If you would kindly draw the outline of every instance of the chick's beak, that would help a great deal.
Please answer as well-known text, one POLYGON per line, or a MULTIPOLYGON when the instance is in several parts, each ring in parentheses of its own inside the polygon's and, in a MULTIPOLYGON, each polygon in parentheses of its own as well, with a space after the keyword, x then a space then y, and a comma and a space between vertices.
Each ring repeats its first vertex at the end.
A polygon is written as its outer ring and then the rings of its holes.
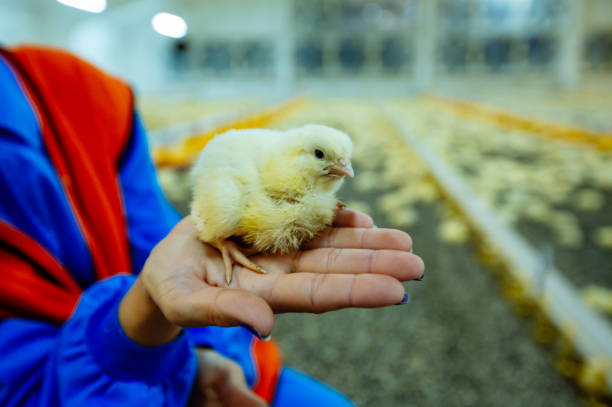
POLYGON ((328 167, 328 173, 339 176, 347 176, 352 178, 354 176, 354 172, 350 161, 341 158, 334 164, 328 167))

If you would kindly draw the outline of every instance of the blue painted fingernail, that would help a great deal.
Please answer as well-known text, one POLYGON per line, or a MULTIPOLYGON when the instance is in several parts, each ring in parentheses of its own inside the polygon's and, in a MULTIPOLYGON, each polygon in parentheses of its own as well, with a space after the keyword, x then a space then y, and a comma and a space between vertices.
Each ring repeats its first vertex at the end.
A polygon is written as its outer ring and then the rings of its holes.
POLYGON ((422 276, 415 280, 418 281, 422 281, 424 280, 425 272, 423 272, 422 276))
POLYGON ((255 336, 259 339, 265 342, 267 342, 271 340, 272 336, 271 334, 267 335, 268 336, 263 337, 259 334, 257 330, 256 330, 252 327, 246 324, 242 324, 242 327, 246 328, 249 331, 255 336))
POLYGON ((410 298, 408 293, 405 293, 402 299, 399 303, 395 304, 396 305, 403 305, 408 303, 410 298))
POLYGON ((260 334, 252 327, 246 324, 242 324, 242 326, 248 330, 255 336, 259 339, 262 340, 264 340, 260 334))

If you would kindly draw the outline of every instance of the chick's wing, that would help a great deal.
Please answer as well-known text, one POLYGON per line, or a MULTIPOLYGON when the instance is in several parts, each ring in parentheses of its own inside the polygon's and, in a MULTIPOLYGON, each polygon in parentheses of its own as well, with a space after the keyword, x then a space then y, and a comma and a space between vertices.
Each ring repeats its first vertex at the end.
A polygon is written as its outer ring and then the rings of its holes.
POLYGON ((209 143, 202 153, 192 172, 192 179, 194 186, 194 195, 192 203, 192 215, 202 240, 209 242, 220 239, 226 239, 235 233, 243 214, 246 203, 259 187, 259 161, 264 159, 274 145, 273 139, 279 137, 279 132, 263 130, 234 130, 218 136, 209 143))

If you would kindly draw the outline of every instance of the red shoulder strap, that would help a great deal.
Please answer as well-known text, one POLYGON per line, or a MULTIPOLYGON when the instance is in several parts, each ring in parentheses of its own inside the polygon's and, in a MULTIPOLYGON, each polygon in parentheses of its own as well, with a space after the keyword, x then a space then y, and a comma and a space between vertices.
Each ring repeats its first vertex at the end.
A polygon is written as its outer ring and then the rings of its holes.
POLYGON ((121 155, 131 135, 133 111, 133 99, 129 87, 122 82, 105 74, 92 65, 64 51, 31 47, 20 47, 10 51, 3 51, 3 54, 16 71, 40 119, 43 140, 55 168, 60 178, 92 256, 98 280, 112 275, 131 271, 126 222, 118 182, 118 167, 121 155))
POLYGON ((80 296, 81 289, 74 281, 69 273, 41 246, 37 242, 6 223, 0 221, 0 264, 2 268, 2 277, 3 281, 0 285, 0 318, 16 316, 46 320, 61 323, 69 317, 80 296))

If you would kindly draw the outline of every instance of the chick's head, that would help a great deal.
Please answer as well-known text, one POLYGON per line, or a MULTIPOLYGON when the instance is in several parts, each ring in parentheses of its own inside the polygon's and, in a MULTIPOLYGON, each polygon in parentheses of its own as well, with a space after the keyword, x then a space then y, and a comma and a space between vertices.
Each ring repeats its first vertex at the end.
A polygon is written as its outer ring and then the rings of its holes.
POLYGON ((322 125, 310 124, 287 131, 286 138, 287 146, 290 157, 297 162, 297 167, 305 180, 310 183, 312 188, 327 191, 336 191, 340 186, 345 176, 353 177, 354 172, 350 161, 353 149, 352 141, 348 135, 336 129, 322 125))

